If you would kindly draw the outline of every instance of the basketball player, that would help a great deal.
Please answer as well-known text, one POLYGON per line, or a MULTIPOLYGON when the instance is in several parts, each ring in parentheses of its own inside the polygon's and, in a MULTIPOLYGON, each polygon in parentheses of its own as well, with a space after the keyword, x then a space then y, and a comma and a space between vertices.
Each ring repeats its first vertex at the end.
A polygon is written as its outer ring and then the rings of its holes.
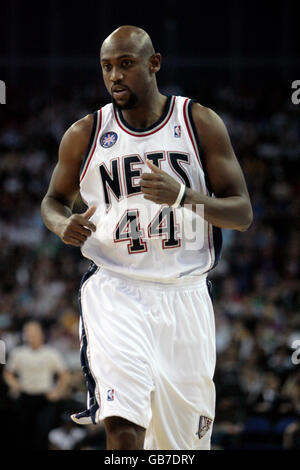
POLYGON ((122 26, 113 32, 102 44, 100 61, 105 85, 112 98, 112 103, 74 123, 63 136, 59 151, 59 160, 54 170, 48 191, 42 203, 42 213, 45 225, 67 244, 80 247, 84 256, 92 260, 91 268, 82 281, 79 298, 81 325, 81 358, 89 393, 88 410, 72 418, 82 424, 104 420, 107 438, 107 449, 209 449, 215 406, 215 390, 213 380, 215 364, 215 335, 214 316, 206 274, 218 263, 221 246, 221 227, 245 231, 252 222, 252 210, 244 178, 222 120, 211 110, 185 97, 163 95, 158 90, 156 77, 161 65, 161 55, 155 52, 149 35, 138 27, 122 26), (203 242, 198 250, 185 250, 180 222, 182 213, 196 214, 199 205, 204 205, 203 242), (72 214, 72 206, 79 191, 88 208, 84 214, 72 214), (144 223, 146 209, 152 213, 150 222, 144 223))

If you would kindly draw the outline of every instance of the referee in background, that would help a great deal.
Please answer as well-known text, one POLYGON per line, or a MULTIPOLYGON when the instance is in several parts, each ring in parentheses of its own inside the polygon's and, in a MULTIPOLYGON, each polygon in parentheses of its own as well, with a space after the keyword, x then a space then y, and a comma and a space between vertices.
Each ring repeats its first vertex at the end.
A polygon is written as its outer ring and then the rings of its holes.
POLYGON ((43 331, 40 324, 34 320, 25 324, 23 331, 26 344, 15 347, 11 352, 4 373, 4 378, 10 390, 11 397, 15 399, 18 427, 17 433, 19 437, 15 447, 31 450, 46 450, 48 446, 48 433, 55 422, 57 401, 63 397, 68 381, 68 373, 62 357, 55 349, 45 344, 43 331), (53 380, 56 375, 56 381, 53 380))

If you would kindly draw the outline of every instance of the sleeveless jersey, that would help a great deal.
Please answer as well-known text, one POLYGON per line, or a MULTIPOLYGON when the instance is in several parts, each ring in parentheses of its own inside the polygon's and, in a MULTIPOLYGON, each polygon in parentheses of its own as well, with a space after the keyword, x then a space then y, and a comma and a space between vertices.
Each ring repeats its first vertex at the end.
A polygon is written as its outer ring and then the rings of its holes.
POLYGON ((185 208, 171 208, 166 205, 159 205, 145 199, 139 183, 142 173, 151 171, 145 162, 148 159, 179 182, 203 194, 213 196, 207 177, 198 138, 192 116, 192 99, 179 96, 168 96, 163 115, 156 123, 145 129, 135 129, 125 121, 120 110, 109 104, 94 113, 94 123, 88 149, 81 168, 80 183, 80 192, 83 200, 88 206, 95 205, 97 209, 91 220, 96 224, 97 230, 87 239, 82 248, 82 254, 97 265, 121 275, 142 280, 167 283, 178 282, 183 278, 187 281, 204 275, 216 265, 219 259, 222 241, 221 230, 208 223, 200 216, 185 208), (191 232, 196 220, 201 222, 198 233, 191 232), (189 242, 194 237, 195 243, 189 242))

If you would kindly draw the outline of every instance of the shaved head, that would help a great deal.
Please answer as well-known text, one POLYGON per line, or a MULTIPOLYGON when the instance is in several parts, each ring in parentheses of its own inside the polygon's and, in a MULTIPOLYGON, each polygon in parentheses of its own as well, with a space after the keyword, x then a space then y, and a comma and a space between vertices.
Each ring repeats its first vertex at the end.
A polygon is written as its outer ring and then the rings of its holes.
POLYGON ((136 108, 141 103, 147 99, 151 102, 153 94, 157 93, 156 73, 160 70, 161 60, 161 54, 155 53, 152 42, 148 34, 142 29, 135 26, 126 25, 118 28, 114 31, 103 41, 100 52, 100 59, 102 72, 105 85, 112 98, 114 105, 125 110, 136 108))
POLYGON ((148 58, 155 53, 153 45, 150 37, 147 32, 140 28, 135 26, 126 25, 118 28, 109 35, 104 41, 101 47, 101 51, 100 52, 101 58, 105 57, 105 53, 113 49, 123 49, 136 54, 143 57, 148 58))

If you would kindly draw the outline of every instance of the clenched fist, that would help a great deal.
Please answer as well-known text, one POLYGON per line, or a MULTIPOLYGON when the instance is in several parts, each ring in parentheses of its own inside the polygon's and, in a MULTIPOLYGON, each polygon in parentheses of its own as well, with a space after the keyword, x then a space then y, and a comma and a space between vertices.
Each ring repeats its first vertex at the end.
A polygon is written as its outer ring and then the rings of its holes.
POLYGON ((156 166, 150 160, 146 160, 146 163, 152 171, 151 173, 143 173, 141 177, 140 184, 142 193, 144 194, 144 198, 149 200, 157 204, 166 204, 170 206, 175 202, 179 192, 180 188, 180 184, 172 177, 167 173, 156 166))
POLYGON ((85 213, 81 214, 73 214, 62 223, 60 233, 59 235, 62 241, 66 244, 78 247, 79 246, 81 247, 89 236, 90 236, 92 231, 96 231, 96 226, 88 220, 92 217, 96 210, 96 206, 91 206, 85 213))

